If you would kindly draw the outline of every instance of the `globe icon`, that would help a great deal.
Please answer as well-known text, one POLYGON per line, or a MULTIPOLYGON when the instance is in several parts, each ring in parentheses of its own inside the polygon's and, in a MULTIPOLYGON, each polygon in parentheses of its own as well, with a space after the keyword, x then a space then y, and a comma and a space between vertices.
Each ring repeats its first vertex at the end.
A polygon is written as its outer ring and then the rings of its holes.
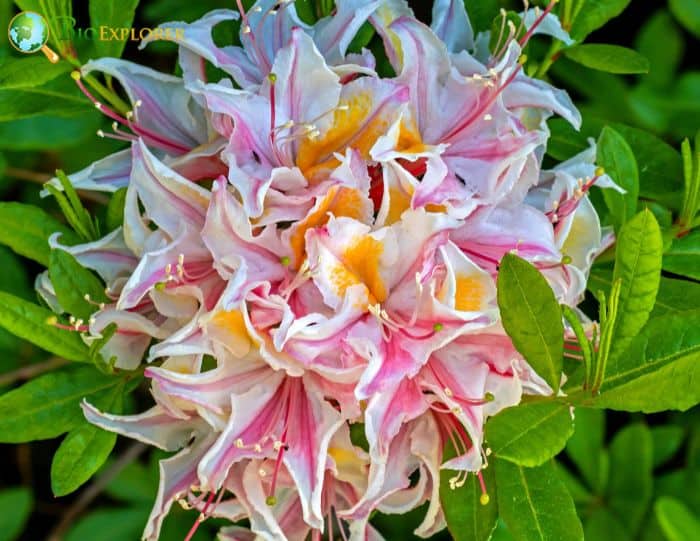
POLYGON ((34 12, 26 11, 18 14, 11 20, 8 31, 9 38, 12 45, 19 51, 23 53, 34 53, 42 49, 45 45, 49 36, 48 25, 42 16, 34 12))

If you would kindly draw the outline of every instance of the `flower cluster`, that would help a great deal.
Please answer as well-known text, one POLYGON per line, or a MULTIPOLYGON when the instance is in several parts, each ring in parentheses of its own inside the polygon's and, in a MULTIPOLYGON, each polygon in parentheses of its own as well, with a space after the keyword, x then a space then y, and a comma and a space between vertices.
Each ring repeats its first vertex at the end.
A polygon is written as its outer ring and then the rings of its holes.
MULTIPOLYGON (((540 169, 548 134, 546 119, 555 112, 577 127, 581 119, 566 94, 522 73, 521 48, 535 31, 567 37, 549 10, 524 12, 522 30, 505 23, 495 50, 488 52, 489 35, 473 36, 462 0, 436 0, 431 28, 416 20, 402 0, 338 0, 333 14, 310 26, 300 21, 292 1, 260 0, 248 11, 217 10, 191 24, 169 23, 162 28, 177 30, 182 79, 109 57, 85 64, 81 75, 97 70, 119 80, 134 109, 123 116, 91 95, 76 73, 76 83, 115 124, 113 133, 99 134, 128 141, 131 146, 70 177, 76 188, 111 191, 127 185, 123 226, 98 241, 73 247, 51 242, 103 277, 112 303, 101 305, 89 321, 74 323, 87 342, 97 340, 108 327, 117 329, 102 350, 121 369, 136 369, 145 361, 155 406, 139 415, 116 416, 84 403, 85 417, 99 426, 176 453, 160 463, 161 485, 143 538, 157 539, 162 521, 174 501, 235 523, 248 518, 250 528, 233 525, 222 530, 221 540, 320 538, 321 532, 359 540, 380 538, 368 522, 371 512, 404 513, 429 501, 425 518, 416 533, 425 537, 445 527, 438 494, 443 467, 458 472, 449 482, 455 488, 489 464, 482 430, 486 417, 519 402, 523 393, 552 393, 515 350, 500 324, 495 281, 501 256, 512 251, 533 263, 546 277, 560 302, 575 306, 582 295, 591 260, 601 246, 601 227, 586 193, 593 183, 611 183, 593 164, 594 149, 548 172, 540 169), (348 52, 353 36, 368 22, 382 38, 394 76, 380 78, 371 51, 348 52), (240 46, 217 47, 211 35, 214 25, 241 17, 240 46), (207 82, 207 63, 223 74, 219 82, 207 82), (455 450, 451 459, 442 455, 449 445, 455 450)), ((45 275, 36 284, 48 304, 61 311, 45 275)))

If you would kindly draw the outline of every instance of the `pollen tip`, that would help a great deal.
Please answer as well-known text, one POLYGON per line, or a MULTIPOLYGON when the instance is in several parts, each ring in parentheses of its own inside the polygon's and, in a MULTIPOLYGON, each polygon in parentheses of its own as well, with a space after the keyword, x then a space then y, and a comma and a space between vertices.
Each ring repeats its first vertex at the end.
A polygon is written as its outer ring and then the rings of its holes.
POLYGON ((563 264, 567 265, 572 263, 572 259, 571 256, 567 255, 564 255, 561 260, 562 264, 563 264))
POLYGON ((75 80, 77 81, 81 79, 81 74, 79 70, 73 70, 71 73, 71 77, 75 80))
POLYGON ((486 392, 484 396, 484 401, 489 402, 491 402, 495 400, 495 396, 490 392, 486 392))
POLYGON ((269 73, 267 77, 269 82, 272 84, 276 83, 277 79, 277 75, 275 73, 271 72, 272 73, 269 73))
POLYGON ((154 288, 158 291, 164 291, 166 287, 166 283, 161 281, 155 283, 154 288))
POLYGON ((518 62, 520 65, 524 65, 527 62, 528 58, 526 54, 523 54, 519 57, 518 62))
POLYGON ((46 324, 51 325, 56 325, 58 320, 56 316, 50 316, 45 320, 46 324))
POLYGON ((266 504, 271 507, 276 505, 277 501, 277 499, 275 496, 271 495, 266 498, 266 504))
POLYGON ((433 329, 437 332, 437 331, 441 331, 444 327, 444 326, 442 323, 438 322, 433 325, 433 329))
POLYGON ((599 166, 595 170, 595 176, 598 177, 599 177, 605 174, 605 170, 604 168, 599 166))
POLYGON ((291 260, 289 256, 284 256, 280 258, 280 262, 283 266, 287 266, 290 264, 291 260))
POLYGON ((482 493, 479 499, 481 505, 484 506, 488 505, 490 502, 490 497, 488 494, 484 493, 483 495, 482 493))

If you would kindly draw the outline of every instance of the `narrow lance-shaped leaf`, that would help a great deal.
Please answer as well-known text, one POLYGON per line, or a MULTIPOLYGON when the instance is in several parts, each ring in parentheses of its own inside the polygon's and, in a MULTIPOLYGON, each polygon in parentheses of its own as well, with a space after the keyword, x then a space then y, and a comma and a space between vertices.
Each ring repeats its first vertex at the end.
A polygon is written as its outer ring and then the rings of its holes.
POLYGON ((499 512, 515 541, 583 541, 583 530, 571 497, 562 481, 558 476, 553 461, 546 462, 537 468, 526 468, 498 458, 494 463, 499 496, 499 512))
POLYGON ((50 256, 49 275, 60 306, 69 314, 86 322, 97 307, 96 303, 109 301, 104 292, 104 285, 91 271, 81 266, 72 255, 60 249, 54 249, 50 256))
POLYGON ((0 396, 0 441, 6 443, 18 443, 53 438, 73 428, 84 421, 80 405, 82 398, 93 400, 102 393, 110 390, 124 382, 120 377, 104 375, 91 366, 82 366, 49 373, 32 380, 18 388, 0 396))
POLYGON ((504 328, 512 340, 514 345, 532 367, 549 385, 556 393, 560 384, 563 355, 563 323, 560 309, 553 292, 542 274, 528 262, 512 254, 505 254, 499 267, 497 288, 498 292, 498 303, 504 328))
POLYGON ((600 44, 583 44, 571 48, 565 49, 564 54, 572 60, 584 66, 601 71, 618 74, 632 74, 647 73, 649 70, 649 63, 646 58, 634 50, 616 45, 600 44))
POLYGON ((633 339, 645 324, 653 308, 659 286, 662 254, 662 241, 660 229, 652 213, 647 209, 638 214, 624 226, 619 235, 613 278, 613 283, 618 279, 622 280, 620 293, 618 314, 607 369, 612 374, 618 371, 616 367, 617 361, 633 339))
POLYGON ((78 333, 57 328, 49 323, 56 318, 51 311, 7 293, 0 292, 0 325, 13 334, 49 352, 73 361, 89 361, 88 348, 82 341, 78 333))
POLYGON ((696 515, 682 502, 674 498, 665 496, 658 499, 654 506, 655 513, 662 530, 668 541, 691 541, 695 540, 700 529, 700 517, 696 515))
MULTIPOLYGON (((104 464, 116 442, 116 434, 102 429, 94 425, 86 423, 75 428, 66 436, 53 457, 51 468, 51 482, 52 490, 55 496, 62 496, 73 492, 88 480, 104 464)), ((111 390, 109 399, 105 401, 106 409, 112 413, 120 414, 124 387, 123 383, 111 390)))
POLYGON ((18 254, 33 260, 46 267, 49 265, 50 248, 47 240, 53 233, 58 232, 62 234, 61 239, 63 243, 68 245, 77 243, 79 239, 73 231, 38 207, 14 202, 0 202, 0 243, 5 244, 18 254))
POLYGON ((622 194, 615 190, 602 190, 604 199, 614 221, 617 230, 636 214, 639 191, 639 182, 637 164, 631 148, 620 134, 611 128, 606 126, 603 130, 598 140, 597 151, 597 163, 604 168, 606 172, 626 193, 622 194))
POLYGON ((523 466, 532 467, 538 466, 556 456, 563 448, 574 430, 572 414, 568 405, 554 402, 532 402, 505 409, 488 421, 486 425, 486 441, 495 456, 523 466))

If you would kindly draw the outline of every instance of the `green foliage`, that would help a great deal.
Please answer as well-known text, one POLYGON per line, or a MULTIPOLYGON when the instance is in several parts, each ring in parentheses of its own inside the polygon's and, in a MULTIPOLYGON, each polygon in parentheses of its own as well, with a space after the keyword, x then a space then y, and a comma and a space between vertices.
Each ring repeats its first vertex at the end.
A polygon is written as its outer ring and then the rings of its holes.
POLYGON ((563 326, 561 314, 554 294, 543 276, 531 264, 512 254, 508 254, 502 259, 499 269, 497 289, 498 293, 498 303, 504 328, 513 341, 514 345, 539 375, 556 391, 559 387, 562 368, 563 348, 563 326))
POLYGON ((618 318, 616 324, 608 367, 614 372, 614 364, 646 322, 653 307, 657 293, 660 277, 662 245, 659 227, 652 213, 646 209, 630 220, 623 228, 620 233, 613 274, 613 283, 619 279, 621 283, 618 318))
POLYGON ((669 0, 669 6, 671 11, 678 21, 689 31, 693 33, 696 37, 700 37, 700 1, 696 0, 669 0))
MULTIPOLYGON (((106 26, 110 28, 131 28, 134 17, 135 10, 140 0, 124 0, 118 3, 108 0, 90 0, 89 5, 89 9, 91 26, 98 29, 102 26, 106 26)), ((105 56, 120 57, 124 48, 127 36, 122 39, 96 40, 94 43, 98 56, 105 56)))
MULTIPOLYGON (((52 490, 55 496, 62 496, 73 492, 89 479, 106 461, 116 442, 116 434, 102 429, 94 425, 85 423, 71 430, 62 442, 54 456, 51 467, 51 482, 52 490)), ((123 382, 112 390, 110 395, 105 402, 107 412, 119 414, 121 411, 121 405, 124 386, 123 382)))
POLYGON ((15 488, 8 488, 0 491, 0 506, 5 510, 0 516, 0 541, 13 541, 21 532, 30 515, 32 508, 33 500, 32 495, 29 489, 25 487, 17 487, 15 488))
POLYGON ((77 333, 57 328, 49 324, 56 319, 52 312, 44 308, 7 293, 0 292, 0 325, 13 334, 49 352, 73 361, 88 361, 88 348, 82 341, 77 333))
POLYGON ((91 401, 113 391, 116 386, 123 385, 123 378, 100 374, 91 366, 70 368, 46 374, 30 381, 19 387, 0 396, 0 441, 7 443, 15 443, 52 438, 71 430, 83 422, 83 417, 79 404, 84 399, 91 401))
POLYGON ((107 207, 106 220, 106 226, 109 231, 112 231, 123 225, 127 187, 123 187, 116 191, 112 196, 107 207))
POLYGON ((572 60, 584 66, 601 71, 618 74, 632 74, 647 73, 649 70, 649 62, 644 56, 631 49, 615 45, 593 44, 585 44, 565 49, 566 56, 572 60))
POLYGON ((34 206, 10 202, 0 202, 0 243, 8 246, 16 253, 33 260, 44 266, 48 266, 50 254, 48 239, 53 233, 60 233, 60 241, 64 244, 75 244, 79 240, 75 233, 41 209, 34 206))
POLYGON ((602 131, 598 141, 597 152, 597 164, 603 167, 605 171, 626 193, 622 194, 615 190, 611 189, 602 190, 604 199, 618 231, 636 213, 639 190, 639 180, 636 160, 632 150, 622 136, 612 128, 605 126, 602 131))
POLYGON ((51 252, 49 268, 49 275, 56 294, 57 299, 61 307, 69 314, 87 322, 92 313, 96 311, 97 307, 96 303, 103 303, 108 301, 104 291, 104 284, 89 270, 81 266, 72 255, 60 249, 56 249, 51 252))
POLYGON ((567 405, 553 402, 528 402, 504 410, 489 420, 486 426, 486 442, 496 457, 527 467, 539 466, 551 459, 561 451, 574 430, 571 411, 567 405))
POLYGON ((99 228, 97 222, 85 208, 75 189, 63 171, 57 170, 56 174, 62 190, 50 183, 45 184, 46 190, 50 192, 56 200, 64 215, 67 221, 84 241, 95 241, 99 236, 99 228))
POLYGON ((695 515, 683 503, 671 498, 663 497, 658 500, 654 507, 656 515, 664 534, 669 541, 692 541, 697 538, 697 535, 700 530, 700 519, 695 515))
POLYGON ((583 0, 576 3, 576 10, 570 32, 571 37, 577 41, 581 41, 592 32, 596 30, 613 18, 621 14, 628 5, 631 0, 583 0))
POLYGON ((488 541, 496 525, 498 514, 498 508, 496 494, 496 482, 493 467, 488 467, 481 471, 488 491, 488 502, 483 496, 477 474, 469 474, 463 486, 450 488, 450 479, 458 473, 447 469, 441 471, 440 488, 440 498, 451 535, 455 541, 488 541))
POLYGON ((670 248, 663 256, 663 269, 672 273, 691 278, 696 280, 700 280, 700 230, 696 229, 685 236, 674 239, 670 248))
POLYGON ((557 475, 553 462, 549 461, 536 468, 526 468, 504 460, 496 460, 494 464, 498 491, 498 505, 500 515, 505 522, 515 541, 583 541, 583 531, 571 497, 562 481, 557 475))

